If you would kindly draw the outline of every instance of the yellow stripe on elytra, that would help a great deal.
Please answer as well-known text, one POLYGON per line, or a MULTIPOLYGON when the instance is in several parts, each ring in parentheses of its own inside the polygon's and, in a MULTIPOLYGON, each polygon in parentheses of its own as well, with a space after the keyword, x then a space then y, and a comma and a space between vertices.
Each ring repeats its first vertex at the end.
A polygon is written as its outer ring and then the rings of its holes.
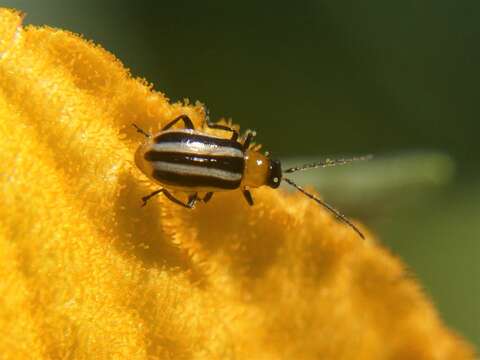
POLYGON ((192 165, 171 163, 162 161, 155 161, 151 163, 155 170, 162 171, 179 174, 187 176, 189 175, 196 176, 202 176, 218 178, 223 180, 232 181, 238 181, 242 179, 242 174, 238 173, 231 172, 219 169, 215 169, 192 165))

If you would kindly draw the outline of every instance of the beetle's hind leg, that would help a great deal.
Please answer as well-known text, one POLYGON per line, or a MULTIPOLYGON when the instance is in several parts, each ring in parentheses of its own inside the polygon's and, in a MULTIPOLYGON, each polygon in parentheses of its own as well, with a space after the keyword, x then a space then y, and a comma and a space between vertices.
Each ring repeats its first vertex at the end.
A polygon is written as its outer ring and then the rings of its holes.
POLYGON ((187 203, 185 203, 175 197, 167 190, 163 188, 158 190, 157 190, 146 196, 142 198, 143 203, 142 206, 143 207, 146 205, 149 199, 161 193, 163 193, 168 199, 177 204, 183 207, 185 207, 191 209, 194 207, 198 199, 198 195, 197 193, 190 195, 187 203))
POLYGON ((166 130, 170 128, 174 125, 179 121, 183 121, 186 129, 190 129, 194 130, 194 126, 192 120, 188 117, 189 116, 184 114, 177 117, 173 120, 167 124, 161 129, 162 131, 166 130))
POLYGON ((143 197, 142 198, 143 204, 142 202, 142 207, 146 206, 148 200, 157 195, 165 191, 163 190, 165 189, 161 189, 154 191, 148 195, 143 197))

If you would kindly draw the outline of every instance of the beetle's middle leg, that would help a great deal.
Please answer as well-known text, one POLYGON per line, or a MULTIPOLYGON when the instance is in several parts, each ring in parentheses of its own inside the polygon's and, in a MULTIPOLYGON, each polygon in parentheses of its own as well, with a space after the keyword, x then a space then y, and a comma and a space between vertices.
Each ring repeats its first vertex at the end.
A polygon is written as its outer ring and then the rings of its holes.
POLYGON ((232 135, 231 140, 235 141, 238 139, 239 135, 239 133, 234 129, 228 126, 219 124, 211 123, 208 119, 206 122, 207 127, 213 129, 218 129, 228 131, 232 133, 232 135))
POLYGON ((166 130, 170 128, 174 125, 179 121, 183 121, 186 129, 190 129, 194 130, 194 126, 192 120, 188 117, 189 116, 184 114, 177 117, 173 120, 167 124, 161 129, 162 131, 166 130))
POLYGON ((142 207, 146 206, 148 200, 157 195, 165 191, 164 190, 163 188, 155 191, 154 191, 148 195, 141 198, 143 202, 142 207))
POLYGON ((231 140, 235 141, 238 139, 239 135, 238 131, 230 127, 225 125, 217 124, 210 122, 209 110, 208 109, 204 104, 203 107, 205 115, 205 124, 206 124, 208 128, 215 129, 223 130, 231 132, 232 134, 231 140))

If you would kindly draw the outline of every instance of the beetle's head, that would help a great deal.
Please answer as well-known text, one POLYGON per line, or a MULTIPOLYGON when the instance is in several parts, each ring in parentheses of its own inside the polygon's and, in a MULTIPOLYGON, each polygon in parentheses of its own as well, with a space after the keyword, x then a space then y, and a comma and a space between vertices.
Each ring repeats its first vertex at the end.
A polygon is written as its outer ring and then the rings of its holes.
POLYGON ((280 185, 282 177, 281 163, 277 160, 269 159, 269 170, 267 178, 267 185, 271 187, 272 188, 278 188, 280 185))

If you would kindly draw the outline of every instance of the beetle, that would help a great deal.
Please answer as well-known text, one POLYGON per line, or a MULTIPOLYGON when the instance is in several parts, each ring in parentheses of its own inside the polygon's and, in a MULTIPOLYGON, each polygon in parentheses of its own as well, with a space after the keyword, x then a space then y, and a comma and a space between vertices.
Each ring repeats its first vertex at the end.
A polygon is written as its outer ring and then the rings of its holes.
POLYGON ((290 179, 283 176, 286 174, 313 168, 347 164, 355 160, 367 160, 369 156, 335 160, 327 160, 282 170, 280 161, 271 158, 250 146, 254 133, 248 132, 245 139, 241 141, 238 132, 229 126, 211 123, 207 117, 205 122, 206 128, 226 131, 231 134, 229 138, 221 137, 197 130, 189 116, 184 114, 175 118, 164 126, 158 133, 151 135, 132 123, 137 131, 146 137, 147 141, 139 146, 135 154, 135 164, 148 178, 163 187, 142 198, 144 207, 153 196, 163 194, 174 203, 190 209, 199 201, 208 202, 215 192, 240 189, 249 206, 254 204, 253 198, 249 189, 264 186, 278 188, 282 180, 295 188, 334 214, 336 218, 348 225, 362 238, 365 237, 356 226, 337 210, 314 195, 309 193, 290 179), (178 191, 190 194, 186 203, 174 196, 169 190, 178 191), (183 122, 184 128, 173 128, 178 122, 183 122), (199 197, 199 193, 204 193, 204 197, 199 197))

